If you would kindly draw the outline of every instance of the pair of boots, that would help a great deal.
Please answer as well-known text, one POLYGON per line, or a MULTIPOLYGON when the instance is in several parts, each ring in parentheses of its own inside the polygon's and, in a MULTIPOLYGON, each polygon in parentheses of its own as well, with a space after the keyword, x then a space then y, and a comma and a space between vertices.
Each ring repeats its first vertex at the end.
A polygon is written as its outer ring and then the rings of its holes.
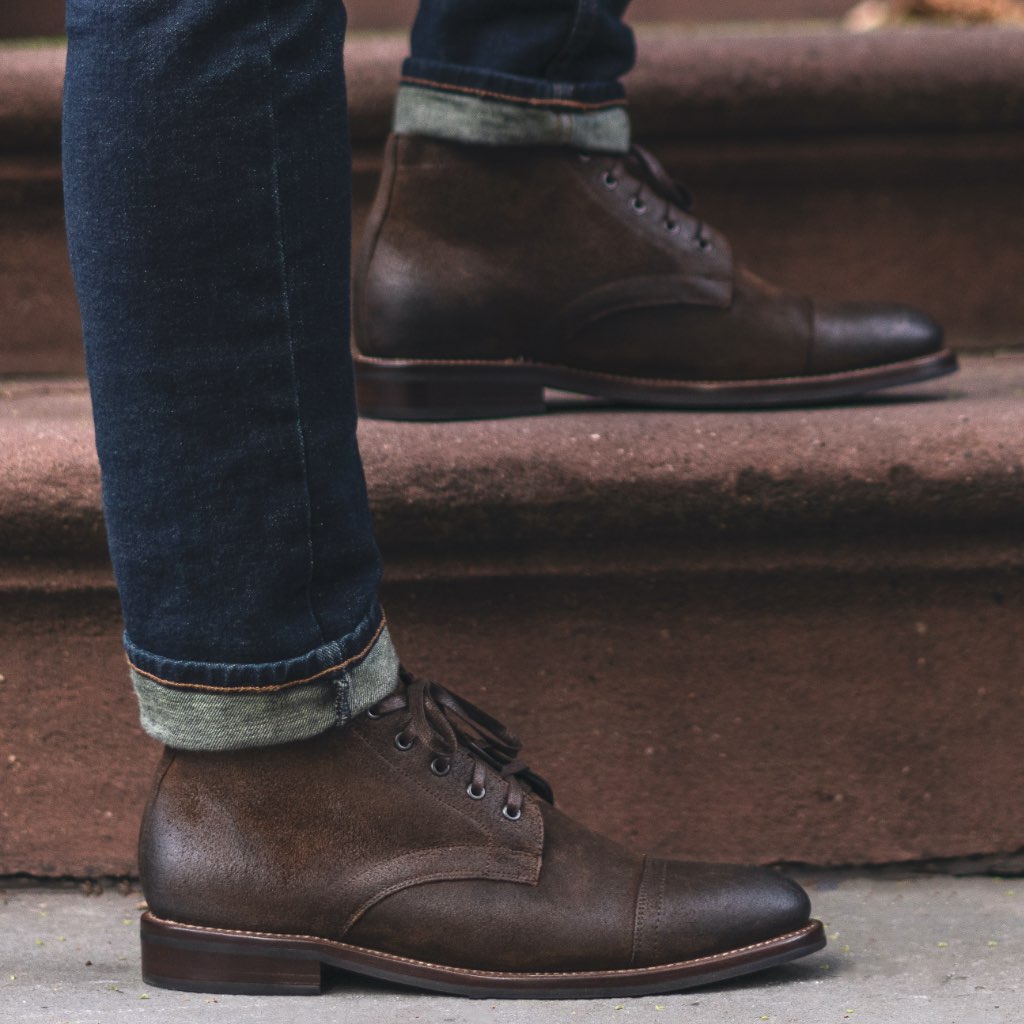
MULTIPOLYGON (((149 908, 142 921, 144 975, 152 985, 216 992, 320 992, 330 967, 444 992, 489 997, 629 996, 674 991, 778 964, 821 948, 826 941, 800 887, 769 870, 641 858, 579 826, 555 809, 549 786, 518 760, 519 742, 501 724, 440 686, 402 673, 399 690, 347 725, 305 742, 223 753, 167 751, 144 819, 139 856, 149 908)), ((642 148, 617 158, 552 149, 492 149, 397 136, 388 145, 384 176, 355 276, 355 354, 360 408, 373 416, 420 419, 513 415, 544 410, 544 388, 558 388, 634 405, 735 407, 829 400, 949 373, 957 366, 936 323, 899 305, 821 303, 777 290, 735 262, 727 239, 692 213, 688 197, 642 148)))

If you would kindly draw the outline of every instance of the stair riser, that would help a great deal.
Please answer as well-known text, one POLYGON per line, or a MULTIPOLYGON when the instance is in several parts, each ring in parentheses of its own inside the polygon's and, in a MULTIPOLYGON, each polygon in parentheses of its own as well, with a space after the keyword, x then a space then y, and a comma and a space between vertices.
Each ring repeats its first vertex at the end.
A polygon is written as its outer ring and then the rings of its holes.
MULTIPOLYGON (((875 862, 1014 851, 1024 846, 1024 816, 1014 795, 1024 787, 1019 734, 1024 698, 1020 667, 1024 627, 1024 572, 1008 570, 950 572, 668 573, 642 576, 393 580, 384 597, 403 659, 492 709, 527 738, 530 762, 554 781, 563 805, 600 830, 666 855, 746 861, 875 862)), ((0 595, 0 723, 1 874, 22 871, 45 875, 131 874, 135 870, 134 833, 158 748, 138 728, 120 647, 116 598, 109 588, 77 592, 40 579, 38 590, 0 595)))

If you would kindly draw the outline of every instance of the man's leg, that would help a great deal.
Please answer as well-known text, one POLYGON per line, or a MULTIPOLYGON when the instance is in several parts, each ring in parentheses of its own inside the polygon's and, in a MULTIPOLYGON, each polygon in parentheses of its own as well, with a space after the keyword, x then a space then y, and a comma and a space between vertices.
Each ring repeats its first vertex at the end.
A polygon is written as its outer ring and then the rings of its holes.
POLYGON ((83 320, 109 537, 126 624, 126 644, 146 726, 168 744, 205 748, 302 739, 371 705, 396 686, 397 666, 376 599, 380 571, 356 441, 350 360, 346 345, 350 165, 340 53, 345 15, 338 4, 239 0, 70 0, 64 149, 69 239, 83 320), (314 676, 315 686, 289 689, 290 683, 314 676), (287 722, 274 711, 279 702, 293 709, 287 722))
POLYGON ((689 197, 645 150, 632 146, 621 77, 633 64, 633 36, 622 21, 623 0, 422 0, 400 88, 378 201, 371 216, 356 278, 357 383, 361 410, 373 416, 423 419, 517 414, 544 410, 543 389, 549 386, 633 404, 734 407, 828 400, 950 373, 957 365, 934 321, 912 309, 889 304, 820 302, 772 287, 735 261, 728 240, 693 213, 689 197))
POLYGON ((570 145, 593 151, 626 153, 630 143, 625 91, 619 80, 634 66, 635 48, 633 33, 622 19, 629 0, 456 0, 422 0, 411 38, 411 54, 404 64, 395 115, 395 130, 402 134, 424 135, 459 142, 495 145, 570 145))
POLYGON ((643 859, 577 826, 552 806, 550 788, 517 759, 519 744, 499 723, 442 688, 400 669, 376 603, 378 569, 356 441, 346 328, 348 162, 341 56, 343 13, 332 0, 70 0, 65 142, 68 224, 87 343, 111 548, 125 613, 128 649, 145 729, 167 745, 140 833, 140 868, 149 909, 142 920, 143 972, 153 985, 220 992, 317 992, 324 964, 447 992, 477 995, 616 995, 668 991, 764 967, 811 952, 825 943, 802 889, 769 871, 643 859))

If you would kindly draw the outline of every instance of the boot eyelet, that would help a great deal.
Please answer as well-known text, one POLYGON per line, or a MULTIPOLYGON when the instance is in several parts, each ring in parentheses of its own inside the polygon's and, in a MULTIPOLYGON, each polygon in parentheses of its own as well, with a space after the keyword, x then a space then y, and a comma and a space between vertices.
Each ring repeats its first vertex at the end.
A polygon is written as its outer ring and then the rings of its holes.
POLYGON ((469 797, 474 800, 482 800, 486 794, 486 788, 481 786, 478 790, 471 782, 467 787, 466 792, 469 797))
POLYGON ((645 202, 638 197, 634 197, 631 201, 631 206, 635 213, 642 215, 646 213, 648 206, 645 202))
POLYGON ((400 732, 394 737, 394 744, 397 749, 401 751, 406 752, 410 750, 414 744, 414 738, 405 736, 405 734, 400 732))
POLYGON ((433 774, 438 777, 443 777, 448 775, 451 767, 450 762, 443 758, 439 757, 435 757, 430 764, 430 769, 433 774))
POLYGON ((505 805, 502 810, 502 815, 508 820, 514 822, 519 820, 522 816, 522 812, 521 808, 519 809, 513 814, 507 805, 505 805))
POLYGON ((370 709, 365 712, 366 717, 371 720, 375 721, 380 720, 383 716, 376 712, 372 709, 370 709))
POLYGON ((698 247, 703 251, 709 251, 712 247, 712 243, 707 239, 702 237, 698 239, 698 247))
POLYGON ((680 225, 678 221, 666 220, 662 223, 665 229, 670 235, 677 235, 680 230, 680 225))
POLYGON ((612 172, 607 172, 602 176, 601 181, 605 188, 612 191, 618 188, 619 180, 610 173, 612 172))

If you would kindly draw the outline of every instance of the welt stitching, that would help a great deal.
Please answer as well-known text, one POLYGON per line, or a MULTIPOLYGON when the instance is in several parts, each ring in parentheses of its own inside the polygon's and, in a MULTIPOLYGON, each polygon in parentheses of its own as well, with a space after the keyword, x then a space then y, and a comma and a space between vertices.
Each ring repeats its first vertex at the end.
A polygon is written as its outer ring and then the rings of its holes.
POLYGON ((500 100, 529 106, 544 107, 559 106, 584 111, 596 111, 628 106, 627 101, 623 99, 590 102, 555 98, 526 98, 473 87, 453 85, 410 76, 402 76, 401 83, 411 85, 420 85, 434 89, 462 93, 490 99, 500 100))
POLYGON ((127 658, 130 668, 138 674, 167 687, 211 693, 265 693, 278 692, 317 680, 362 661, 366 658, 380 637, 386 625, 386 619, 382 618, 381 622, 370 641, 359 653, 344 661, 304 678, 279 684, 271 684, 264 686, 220 686, 208 684, 185 683, 167 680, 141 669, 127 658))
POLYGON ((611 976, 651 973, 677 967, 719 962, 755 950, 777 945, 782 942, 808 934, 815 928, 816 922, 775 938, 725 952, 672 963, 643 968, 616 969, 602 972, 509 972, 486 971, 464 968, 457 968, 401 956, 307 934, 274 933, 212 927, 184 923, 161 918, 151 912, 147 912, 151 919, 159 923, 193 931, 217 934, 323 942, 370 954, 390 961, 431 967, 457 975, 471 975, 483 977, 506 976, 518 977, 552 977, 571 978, 589 975, 611 976))
MULTIPOLYGON (((455 366, 484 368, 533 369, 570 372, 585 380, 589 378, 630 383, 635 383, 664 388, 683 386, 715 391, 725 387, 743 388, 753 390, 767 384, 779 384, 840 381, 877 376, 879 369, 891 369, 892 364, 826 374, 769 378, 752 382, 748 380, 734 380, 710 381, 658 378, 645 378, 591 370, 583 370, 568 366, 513 359, 476 360, 460 359, 390 359, 359 354, 355 357, 356 361, 380 366, 385 368, 395 364, 417 366, 455 366)), ((911 365, 932 360, 932 356, 914 358, 898 365, 911 365)))

